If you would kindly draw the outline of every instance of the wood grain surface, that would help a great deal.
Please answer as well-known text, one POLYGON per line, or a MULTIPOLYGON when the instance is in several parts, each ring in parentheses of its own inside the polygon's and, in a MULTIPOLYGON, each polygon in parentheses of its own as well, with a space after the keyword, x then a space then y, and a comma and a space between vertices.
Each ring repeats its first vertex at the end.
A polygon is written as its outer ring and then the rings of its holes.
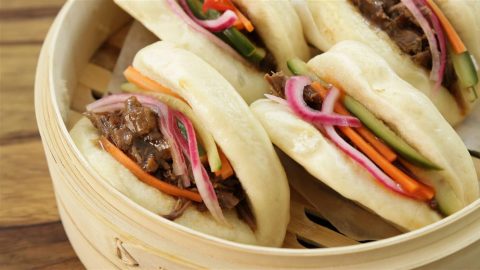
POLYGON ((33 90, 36 65, 42 43, 50 26, 65 0, 24 0, 18 1, 0 0, 0 269, 83 269, 83 266, 76 256, 65 234, 59 218, 52 186, 38 130, 36 125, 33 102, 33 90))

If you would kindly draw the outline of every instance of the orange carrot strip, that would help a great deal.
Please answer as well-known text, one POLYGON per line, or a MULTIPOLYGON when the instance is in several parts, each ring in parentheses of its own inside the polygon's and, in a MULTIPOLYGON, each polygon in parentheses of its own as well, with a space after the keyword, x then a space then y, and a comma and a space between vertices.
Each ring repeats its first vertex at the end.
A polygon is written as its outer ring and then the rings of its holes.
POLYGON ((368 142, 384 157, 390 162, 392 162, 396 160, 397 159, 397 155, 386 145, 377 137, 367 129, 363 127, 355 128, 355 130, 368 142))
MULTIPOLYGON (((250 20, 245 16, 241 13, 241 11, 236 8, 235 7, 235 12, 238 17, 238 19, 242 24, 248 32, 252 32, 254 29, 254 27, 250 20)), ((242 30, 244 28, 240 28, 236 27, 238 30, 242 30)), ((236 22, 235 24, 237 24, 236 22)))
MULTIPOLYGON (((354 129, 381 154, 390 162, 393 162, 397 157, 396 153, 392 150, 378 138, 369 130, 362 126, 354 129)), ((318 82, 311 83, 311 86, 324 100, 327 94, 327 90, 318 82)), ((339 114, 351 116, 351 113, 338 101, 334 106, 334 111, 339 114)))
MULTIPOLYGON (((356 146, 387 174, 396 182, 400 184, 405 191, 413 195, 417 198, 423 200, 431 200, 434 196, 434 191, 431 187, 424 185, 410 177, 392 164, 378 152, 357 133, 353 128, 347 127, 339 127, 340 131, 351 140, 352 143, 356 146)), ((310 85, 324 98, 328 91, 318 83, 316 81, 310 85)), ((344 107, 338 102, 335 104, 334 111, 336 107, 338 111, 342 111, 341 107, 344 107)))
POLYGON ((233 27, 234 27, 238 30, 243 30, 245 28, 243 23, 238 19, 237 19, 233 25, 233 27))
POLYGON ((225 155, 221 149, 218 150, 221 161, 221 165, 222 163, 221 169, 215 172, 216 177, 217 176, 222 176, 220 177, 224 180, 233 175, 234 173, 233 169, 230 163, 225 155))
POLYGON ((129 66, 123 73, 126 78, 129 82, 134 84, 139 87, 143 89, 155 92, 159 92, 173 96, 178 98, 182 100, 184 100, 184 99, 170 89, 167 88, 163 86, 151 79, 147 77, 142 74, 132 66, 129 66))
POLYGON ((181 189, 173 185, 167 183, 158 179, 142 170, 142 168, 138 165, 107 139, 103 135, 100 139, 100 143, 105 150, 109 153, 119 162, 132 172, 138 179, 146 184, 155 188, 163 192, 173 196, 183 197, 197 202, 202 202, 202 198, 199 194, 185 189, 181 189))
POLYGON ((388 175, 399 184, 407 192, 414 195, 416 198, 427 201, 434 197, 434 190, 430 187, 421 184, 407 175, 402 171, 397 168, 387 160, 381 155, 359 135, 352 128, 348 127, 339 127, 340 131, 351 140, 354 145, 355 145, 377 165, 388 175))
POLYGON ((458 34, 452 25, 444 14, 438 6, 438 5, 431 0, 426 0, 427 4, 432 10, 438 18, 446 34, 448 39, 450 42, 455 53, 458 54, 462 53, 466 51, 467 51, 466 47, 462 41, 458 34))

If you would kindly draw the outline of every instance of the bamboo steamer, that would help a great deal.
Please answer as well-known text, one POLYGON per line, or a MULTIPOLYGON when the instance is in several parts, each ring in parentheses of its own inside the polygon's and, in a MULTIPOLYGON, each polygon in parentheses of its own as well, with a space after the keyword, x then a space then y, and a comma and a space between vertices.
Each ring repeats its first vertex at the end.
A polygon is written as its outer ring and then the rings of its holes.
MULTIPOLYGON (((93 1, 69 1, 61 11, 50 30, 39 59, 35 89, 35 104, 37 119, 56 195, 57 203, 65 230, 78 256, 87 268, 124 268, 137 267, 147 269, 196 269, 200 268, 233 269, 279 269, 366 268, 370 269, 389 268, 422 268, 426 269, 453 268, 479 268, 480 264, 477 258, 480 254, 480 200, 476 201, 461 211, 436 223, 421 229, 379 241, 361 244, 342 235, 322 228, 320 236, 301 228, 307 224, 293 207, 292 221, 289 227, 285 248, 271 248, 251 246, 230 242, 200 233, 166 220, 142 208, 108 185, 88 164, 73 144, 67 129, 68 122, 75 114, 70 109, 70 97, 83 86, 79 82, 88 80, 88 76, 97 76, 89 62, 93 54, 110 35, 131 19, 109 0, 93 1), (305 249, 296 241, 295 234, 305 233, 324 241, 329 248, 305 249)), ((95 79, 95 83, 102 83, 102 79, 95 79)), ((297 202, 293 202, 292 206, 302 206, 297 202)))

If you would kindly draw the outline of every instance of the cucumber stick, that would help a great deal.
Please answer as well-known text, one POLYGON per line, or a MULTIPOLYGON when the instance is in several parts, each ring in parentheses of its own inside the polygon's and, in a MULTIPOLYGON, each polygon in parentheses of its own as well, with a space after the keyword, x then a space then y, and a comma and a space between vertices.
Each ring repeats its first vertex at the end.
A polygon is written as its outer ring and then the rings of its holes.
POLYGON ((343 102, 346 108, 377 136, 381 139, 388 145, 395 150, 395 152, 413 164, 423 168, 439 170, 441 168, 430 161, 413 148, 375 116, 366 108, 352 97, 345 95, 343 102))
MULTIPOLYGON (((256 47, 250 39, 237 29, 233 27, 231 27, 219 33, 215 33, 218 37, 230 45, 240 54, 249 60, 257 64, 261 62, 266 56, 266 51, 262 48, 256 47)), ((218 11, 210 9, 204 13, 202 10, 202 2, 199 0, 187 0, 188 5, 195 17, 202 20, 212 19, 216 19, 221 15, 218 11)))
POLYGON ((298 58, 292 58, 287 61, 287 65, 289 69, 294 75, 307 76, 311 79, 319 82, 322 86, 327 88, 329 84, 325 82, 312 72, 311 71, 305 62, 298 58))
POLYGON ((451 56, 455 72, 459 80, 462 87, 468 88, 472 89, 475 96, 475 99, 478 98, 475 88, 478 82, 478 78, 477 74, 476 69, 471 56, 469 52, 467 51, 460 54, 451 53, 451 56))

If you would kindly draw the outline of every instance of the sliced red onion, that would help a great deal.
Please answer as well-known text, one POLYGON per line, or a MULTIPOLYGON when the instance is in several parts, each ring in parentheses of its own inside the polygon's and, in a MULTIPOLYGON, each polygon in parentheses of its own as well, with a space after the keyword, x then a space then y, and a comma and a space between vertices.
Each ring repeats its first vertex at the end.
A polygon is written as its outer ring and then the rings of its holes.
POLYGON ((179 0, 180 4, 189 17, 196 23, 206 29, 213 32, 219 32, 224 30, 230 27, 235 23, 238 18, 236 14, 231 10, 226 10, 221 16, 216 19, 212 20, 201 20, 197 19, 190 9, 186 1, 184 0, 179 0))
POLYGON ((271 100, 280 104, 287 105, 288 105, 288 102, 284 99, 274 95, 268 94, 264 94, 264 95, 267 99, 271 100))
POLYGON ((441 62, 440 54, 434 32, 426 18, 423 15, 421 11, 417 6, 413 0, 401 0, 401 1, 413 15, 419 24, 425 34, 427 38, 432 56, 432 69, 430 75, 430 79, 436 82, 436 85, 441 85, 441 81, 443 80, 443 73, 441 73, 441 66, 446 64, 441 62))
MULTIPOLYGON (((175 145, 175 149, 174 149, 175 154, 172 153, 172 158, 174 162, 173 167, 175 171, 175 164, 177 167, 177 169, 182 180, 184 187, 189 187, 191 184, 190 179, 188 173, 188 168, 185 161, 184 156, 182 153, 183 144, 182 146, 183 140, 177 140, 176 132, 178 129, 175 118, 173 109, 168 108, 167 115, 161 126, 166 128, 163 132, 168 132, 172 139, 175 145), (178 162, 175 163, 176 159, 178 162)), ((184 153, 185 154, 188 158, 188 153, 184 153)))
POLYGON ((206 38, 233 56, 236 60, 241 61, 245 63, 248 63, 242 56, 237 53, 234 49, 210 32, 192 20, 178 4, 175 0, 165 0, 172 11, 189 26, 194 30, 206 36, 206 38))
POLYGON ((292 109, 298 116, 304 120, 317 125, 320 124, 325 124, 341 126, 348 126, 357 127, 361 126, 361 122, 357 118, 349 116, 345 116, 333 113, 333 111, 329 113, 322 112, 311 109, 305 102, 303 98, 304 87, 310 84, 311 82, 309 78, 305 76, 293 76, 288 79, 285 86, 285 92, 286 98, 288 103, 292 109))
POLYGON ((327 113, 332 113, 334 110, 334 106, 339 96, 340 92, 336 87, 332 85, 332 86, 329 87, 329 91, 327 94, 327 95, 323 101, 322 106, 322 112, 327 113))
POLYGON ((441 87, 446 67, 447 59, 446 37, 445 36, 439 19, 433 11, 427 4, 425 0, 419 0, 422 10, 424 14, 426 13, 429 17, 436 35, 438 43, 440 47, 440 55, 439 80, 437 80, 433 91, 438 91, 441 87))
MULTIPOLYGON (((189 155, 188 144, 187 140, 185 139, 182 133, 178 127, 178 124, 173 130, 173 135, 175 139, 178 143, 182 151, 187 158, 190 159, 189 155)), ((177 120, 175 116, 175 113, 172 114, 172 115, 174 119, 172 119, 174 124, 176 125, 176 122, 177 120)))
POLYGON ((214 189, 207 172, 201 163, 198 151, 197 142, 195 132, 192 124, 189 119, 182 114, 175 111, 175 116, 185 127, 187 134, 188 149, 191 166, 196 185, 205 205, 211 213, 215 220, 222 223, 227 223, 224 217, 221 209, 214 189))
MULTIPOLYGON (((411 197, 410 195, 405 192, 401 186, 388 176, 381 170, 369 159, 363 154, 359 151, 347 143, 342 137, 338 135, 333 125, 323 125, 323 126, 328 137, 346 154, 354 160, 361 166, 367 170, 372 176, 385 186, 393 191, 403 195, 411 197)), ((334 105, 339 95, 339 90, 333 87, 332 87, 326 97, 322 106, 322 112, 327 113, 332 113, 334 105)))

